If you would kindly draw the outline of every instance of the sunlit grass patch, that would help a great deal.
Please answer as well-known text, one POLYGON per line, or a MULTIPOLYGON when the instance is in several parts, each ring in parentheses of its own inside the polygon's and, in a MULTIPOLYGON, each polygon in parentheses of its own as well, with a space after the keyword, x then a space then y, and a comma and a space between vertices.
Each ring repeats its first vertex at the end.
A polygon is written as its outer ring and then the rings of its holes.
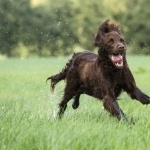
MULTIPOLYGON (((112 149, 119 150, 134 149, 138 150, 145 149, 150 149, 149 143, 150 133, 149 129, 150 127, 150 105, 145 106, 136 100, 132 100, 127 94, 122 94, 119 99, 118 103, 129 119, 133 118, 135 122, 135 125, 130 124, 122 121, 120 122, 110 116, 103 108, 102 103, 94 98, 84 95, 81 96, 80 101, 80 107, 76 110, 72 110, 72 101, 69 102, 68 107, 63 118, 60 120, 54 120, 54 113, 63 94, 63 90, 66 83, 60 82, 53 93, 50 92, 50 88, 49 81, 46 85, 45 79, 49 76, 59 72, 67 61, 67 58, 50 58, 21 60, 19 59, 9 59, 0 61, 0 116, 1 119, 0 124, 0 149, 25 150, 33 149, 46 150, 85 150, 92 149, 96 150, 103 149, 112 149)), ((149 74, 150 72, 149 57, 129 56, 128 59, 129 65, 135 77, 138 87, 149 95, 150 95, 150 78, 149 74)))

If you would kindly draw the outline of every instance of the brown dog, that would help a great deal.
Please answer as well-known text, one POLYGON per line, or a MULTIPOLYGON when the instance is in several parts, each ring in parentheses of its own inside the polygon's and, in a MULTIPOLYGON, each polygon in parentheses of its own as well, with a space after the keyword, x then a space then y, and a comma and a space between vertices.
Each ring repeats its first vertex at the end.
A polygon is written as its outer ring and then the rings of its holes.
POLYGON ((131 98, 139 101, 143 104, 150 104, 150 98, 145 94, 137 87, 133 76, 128 66, 126 59, 126 45, 124 39, 118 26, 114 24, 110 24, 108 19, 100 26, 95 39, 95 46, 99 47, 98 51, 98 55, 90 52, 82 52, 74 54, 72 58, 66 65, 64 69, 59 73, 55 75, 48 78, 47 80, 51 80, 51 84, 52 90, 58 82, 62 80, 66 80, 66 85, 63 96, 62 100, 59 105, 58 117, 61 117, 64 113, 67 106, 68 101, 74 98, 72 106, 75 110, 79 105, 79 99, 81 94, 86 94, 94 97, 100 99, 102 99, 104 108, 113 116, 117 117, 120 121, 121 118, 126 118, 125 115, 119 107, 117 102, 117 98, 123 90, 127 92, 131 97, 131 98))

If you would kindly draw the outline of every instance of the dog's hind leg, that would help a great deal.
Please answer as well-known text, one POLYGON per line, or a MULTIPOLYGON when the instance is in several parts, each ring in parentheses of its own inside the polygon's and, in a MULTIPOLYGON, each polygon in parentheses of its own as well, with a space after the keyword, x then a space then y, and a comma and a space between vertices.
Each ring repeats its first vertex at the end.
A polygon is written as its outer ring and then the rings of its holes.
POLYGON ((79 93, 75 95, 73 99, 72 107, 73 109, 77 109, 79 107, 79 103, 80 93, 79 93))
POLYGON ((76 84, 72 84, 72 82, 71 82, 67 83, 67 84, 65 88, 64 94, 62 100, 59 104, 58 108, 57 117, 60 118, 62 117, 67 107, 67 103, 75 96, 77 91, 78 91, 78 88, 76 84))

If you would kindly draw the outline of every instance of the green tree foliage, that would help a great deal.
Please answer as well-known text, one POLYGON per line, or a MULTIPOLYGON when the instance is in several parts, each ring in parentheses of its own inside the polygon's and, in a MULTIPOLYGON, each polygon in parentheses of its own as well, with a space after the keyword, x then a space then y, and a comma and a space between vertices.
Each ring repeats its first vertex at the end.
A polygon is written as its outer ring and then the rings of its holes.
POLYGON ((0 54, 4 54, 8 56, 21 56, 25 53, 27 55, 37 55, 41 56, 58 55, 66 55, 74 51, 74 48, 79 46, 85 49, 94 50, 93 42, 95 34, 100 23, 109 18, 117 22, 121 23, 124 33, 126 39, 131 48, 132 52, 140 52, 150 54, 150 50, 149 49, 150 45, 149 30, 150 23, 149 18, 150 13, 148 9, 150 0, 127 0, 123 1, 113 0, 93 0, 89 1, 85 0, 52 0, 44 1, 48 3, 35 6, 31 5, 31 0, 0 0, 0 19, 1 17, 0 26, 0 54))
POLYGON ((1 0, 0 3, 0 16, 1 20, 0 25, 0 53, 3 54, 10 56, 12 55, 13 51, 19 42, 20 41, 22 41, 25 35, 24 27, 26 27, 26 22, 31 10, 30 8, 30 4, 28 0, 23 0, 19 1, 19 0, 14 1, 10 0, 6 1, 5 0, 1 0))
POLYGON ((49 18, 49 24, 48 29, 49 27, 49 33, 50 45, 49 45, 51 52, 52 56, 54 54, 56 55, 60 53, 62 50, 63 54, 67 54, 71 52, 72 51, 75 44, 78 43, 78 39, 76 33, 76 26, 75 13, 74 2, 69 0, 51 0, 49 4, 48 11, 50 15, 49 18))
POLYGON ((150 54, 150 40, 149 36, 150 30, 150 23, 149 18, 150 14, 149 7, 150 0, 135 0, 129 1, 131 0, 126 0, 125 7, 126 5, 126 9, 124 12, 115 15, 119 17, 117 19, 121 21, 121 25, 122 23, 124 25, 126 38, 128 42, 129 45, 132 46, 132 53, 150 54))
POLYGON ((10 0, 9 3, 6 1, 2 0, 1 2, 0 0, 0 16, 1 20, 0 27, 0 52, 3 54, 7 53, 7 55, 11 56, 11 51, 12 49, 16 44, 18 40, 17 33, 17 25, 18 27, 17 20, 13 17, 16 15, 13 15, 14 11, 16 12, 12 5, 11 4, 10 0))
POLYGON ((76 28, 77 28, 76 35, 81 45, 85 48, 91 50, 93 49, 94 38, 98 28, 99 24, 104 21, 104 17, 105 19, 109 19, 106 16, 107 13, 104 8, 103 3, 100 3, 100 1, 94 0, 89 1, 85 0, 79 1, 81 0, 78 0, 76 3, 76 9, 75 18, 77 26, 76 28))

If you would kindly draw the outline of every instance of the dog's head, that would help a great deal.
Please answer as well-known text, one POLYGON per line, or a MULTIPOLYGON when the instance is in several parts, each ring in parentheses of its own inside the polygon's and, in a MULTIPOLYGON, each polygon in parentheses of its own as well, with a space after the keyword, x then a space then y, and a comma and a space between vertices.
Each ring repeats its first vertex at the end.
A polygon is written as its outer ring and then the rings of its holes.
POLYGON ((126 47, 125 42, 118 25, 112 24, 109 23, 109 20, 107 20, 100 26, 96 36, 95 37, 95 46, 99 47, 99 51, 98 51, 100 56, 106 59, 108 59, 112 62, 115 67, 119 68, 123 68, 125 57, 126 51, 126 47))

